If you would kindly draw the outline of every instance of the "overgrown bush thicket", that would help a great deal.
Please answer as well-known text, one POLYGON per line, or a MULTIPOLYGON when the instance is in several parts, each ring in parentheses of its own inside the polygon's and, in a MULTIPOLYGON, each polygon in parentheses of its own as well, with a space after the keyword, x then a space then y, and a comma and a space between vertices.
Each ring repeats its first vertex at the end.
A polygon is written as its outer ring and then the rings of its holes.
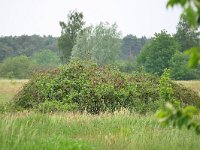
MULTIPOLYGON (((143 113, 150 111, 155 111, 160 106, 159 85, 159 78, 148 74, 142 73, 129 74, 118 71, 109 67, 99 67, 95 64, 90 62, 74 61, 63 67, 48 72, 38 73, 32 78, 14 98, 14 104, 16 108, 27 109, 35 109, 42 112, 55 111, 66 111, 73 110, 86 111, 90 113, 97 114, 103 111, 114 111, 118 109, 125 108, 143 113)), ((197 104, 200 99, 198 94, 174 83, 172 85, 174 92, 174 97, 186 104, 197 104)))

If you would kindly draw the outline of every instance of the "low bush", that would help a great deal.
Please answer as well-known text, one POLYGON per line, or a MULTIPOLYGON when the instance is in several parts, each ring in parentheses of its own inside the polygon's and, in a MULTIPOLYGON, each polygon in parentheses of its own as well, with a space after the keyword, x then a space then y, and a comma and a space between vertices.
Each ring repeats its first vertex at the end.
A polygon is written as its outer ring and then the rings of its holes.
MULTIPOLYGON (((144 73, 137 73, 131 74, 123 73, 115 69, 112 69, 108 67, 100 67, 93 63, 80 61, 75 61, 58 69, 36 74, 33 77, 14 98, 14 104, 16 108, 27 109, 35 109, 43 112, 52 111, 69 111, 73 110, 86 111, 90 113, 97 114, 103 111, 114 111, 123 108, 144 113, 150 111, 155 111, 160 106, 159 81, 159 77, 144 73)), ((174 91, 174 97, 181 100, 185 104, 197 104, 200 99, 198 94, 174 83, 173 82, 172 87, 174 91)))

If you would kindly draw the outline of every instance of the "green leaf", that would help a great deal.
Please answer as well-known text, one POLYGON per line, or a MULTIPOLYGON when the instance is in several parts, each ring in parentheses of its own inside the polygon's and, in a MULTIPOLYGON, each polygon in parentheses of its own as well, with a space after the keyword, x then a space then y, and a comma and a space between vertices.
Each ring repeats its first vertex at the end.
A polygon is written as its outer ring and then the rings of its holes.
POLYGON ((190 49, 185 52, 185 54, 190 55, 189 63, 189 67, 192 67, 193 68, 198 66, 200 58, 200 47, 194 47, 190 49))
POLYGON ((167 4, 167 7, 171 6, 172 7, 177 4, 182 3, 180 4, 184 3, 181 1, 187 1, 185 0, 169 0, 167 4))
POLYGON ((157 111, 156 116, 156 117, 160 119, 161 118, 163 118, 169 115, 168 114, 166 111, 160 110, 161 111, 157 111))
POLYGON ((187 115, 191 116, 197 113, 197 111, 196 107, 192 106, 188 106, 184 108, 183 107, 183 112, 187 115))
POLYGON ((194 27, 197 25, 197 14, 194 9, 193 9, 191 5, 190 5, 185 9, 184 13, 185 13, 187 18, 190 25, 194 27))
POLYGON ((182 7, 184 7, 187 1, 188 0, 181 0, 180 3, 182 7))

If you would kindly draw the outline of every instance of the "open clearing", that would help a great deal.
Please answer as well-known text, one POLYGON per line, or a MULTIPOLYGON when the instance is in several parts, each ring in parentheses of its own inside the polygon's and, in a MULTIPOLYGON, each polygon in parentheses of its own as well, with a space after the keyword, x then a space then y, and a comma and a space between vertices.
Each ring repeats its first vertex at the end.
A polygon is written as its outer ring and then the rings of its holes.
MULTIPOLYGON (((106 113, 99 115, 95 115, 72 113, 66 113, 44 114, 29 112, 10 113, 0 114, 0 149, 7 150, 20 149, 74 149, 72 150, 81 149, 100 149, 104 150, 108 149, 115 150, 133 149, 140 150, 174 150, 178 149, 183 150, 196 150, 200 149, 200 138, 192 131, 174 129, 171 127, 160 127, 159 124, 152 114, 150 114, 143 116, 135 114, 131 114, 126 110, 122 110, 111 115, 106 113)), ((10 101, 14 95, 27 80, 14 81, 4 80, 0 80, 0 104, 10 101)), ((178 81, 195 90, 200 91, 200 81, 178 81)))
POLYGON ((185 86, 192 89, 193 90, 198 92, 200 96, 200 81, 195 80, 197 81, 193 80, 190 80, 192 81, 177 81, 177 83, 183 84, 185 86))
POLYGON ((28 80, 4 80, 6 79, 2 80, 4 79, 0 80, 0 104, 3 103, 10 101, 17 92, 18 91, 19 91, 23 84, 28 82, 28 80))

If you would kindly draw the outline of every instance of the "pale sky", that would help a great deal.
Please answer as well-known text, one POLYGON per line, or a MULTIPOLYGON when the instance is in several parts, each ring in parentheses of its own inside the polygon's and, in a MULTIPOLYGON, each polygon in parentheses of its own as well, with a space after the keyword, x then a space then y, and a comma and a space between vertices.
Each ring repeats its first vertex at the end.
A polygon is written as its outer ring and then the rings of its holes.
POLYGON ((166 9, 166 4, 167 0, 0 0, 0 36, 19 35, 24 35, 22 34, 30 35, 34 34, 43 35, 47 35, 60 36, 61 29, 59 25, 59 21, 67 21, 67 15, 70 10, 75 10, 82 11, 85 17, 84 19, 87 25, 95 25, 101 22, 117 23, 119 32, 121 30, 123 37, 127 34, 131 34, 139 36, 145 35, 149 37, 153 36, 155 32, 159 32, 163 29, 165 29, 170 33, 175 33, 177 23, 182 9, 176 7, 172 9, 166 9))

